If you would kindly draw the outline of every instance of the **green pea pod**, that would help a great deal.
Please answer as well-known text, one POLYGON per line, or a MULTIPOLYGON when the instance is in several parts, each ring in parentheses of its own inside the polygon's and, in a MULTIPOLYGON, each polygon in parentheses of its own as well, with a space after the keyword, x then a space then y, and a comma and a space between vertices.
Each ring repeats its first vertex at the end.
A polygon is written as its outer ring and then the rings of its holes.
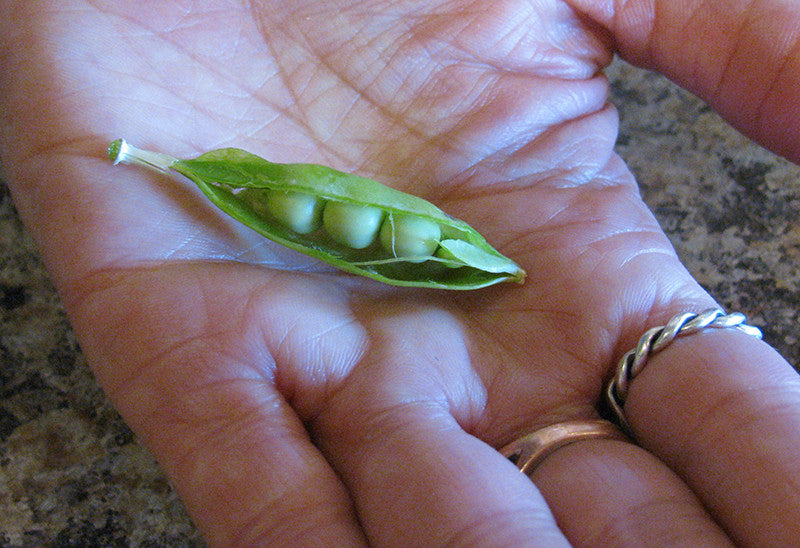
POLYGON ((111 143, 107 152, 114 162, 138 165, 164 173, 175 171, 191 179, 211 201, 226 213, 269 239, 328 263, 345 271, 394 285, 446 289, 477 289, 505 281, 523 282, 526 273, 518 265, 498 252, 476 231, 464 222, 449 216, 431 203, 419 197, 398 191, 375 181, 316 164, 282 164, 270 162, 240 149, 228 148, 211 151, 193 159, 176 159, 164 154, 137 149, 121 139, 111 143), (282 223, 284 215, 269 208, 275 204, 286 204, 285 200, 269 201, 277 192, 289 196, 303 196, 309 204, 311 215, 316 211, 334 212, 334 203, 343 211, 370 212, 372 220, 353 222, 360 233, 366 231, 366 244, 355 244, 337 237, 337 222, 349 230, 348 219, 313 223, 282 223), (397 249, 415 248, 398 240, 408 237, 394 231, 395 225, 408 218, 415 219, 414 224, 432 228, 437 239, 430 245, 423 245, 419 255, 398 256, 397 249), (379 243, 375 223, 389 224, 380 231, 389 230, 390 234, 379 243), (302 225, 304 233, 295 232, 302 225))

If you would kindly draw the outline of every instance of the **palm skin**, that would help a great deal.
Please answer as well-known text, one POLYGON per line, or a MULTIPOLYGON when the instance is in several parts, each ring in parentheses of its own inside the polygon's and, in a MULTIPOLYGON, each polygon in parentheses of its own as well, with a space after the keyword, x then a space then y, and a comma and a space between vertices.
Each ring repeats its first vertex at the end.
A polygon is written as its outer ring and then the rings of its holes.
MULTIPOLYGON (((564 542, 535 487, 493 449, 534 428, 568 418, 592 416, 612 363, 643 331, 680 311, 714 304, 682 268, 614 150, 616 115, 606 104, 606 82, 599 74, 611 52, 595 29, 560 2, 441 3, 421 2, 195 2, 189 9, 172 2, 71 2, 5 2, 6 65, 18 83, 4 98, 4 161, 21 215, 38 239, 95 374, 128 422, 153 450, 212 544, 303 542, 413 545, 424 532, 432 543, 564 542), (339 274, 260 239, 213 209, 189 184, 109 165, 102 148, 116 136, 182 158, 227 145, 243 148, 278 162, 318 162, 371 177, 426 198, 472 225, 528 271, 527 283, 461 293, 397 289, 339 274), (41 87, 27 88, 21 75, 33 67, 41 87)), ((666 472, 659 472, 690 511, 704 518, 699 504, 666 472)), ((617 515, 610 509, 593 517, 600 530, 617 515)), ((713 524, 697 536, 718 534, 713 524)))

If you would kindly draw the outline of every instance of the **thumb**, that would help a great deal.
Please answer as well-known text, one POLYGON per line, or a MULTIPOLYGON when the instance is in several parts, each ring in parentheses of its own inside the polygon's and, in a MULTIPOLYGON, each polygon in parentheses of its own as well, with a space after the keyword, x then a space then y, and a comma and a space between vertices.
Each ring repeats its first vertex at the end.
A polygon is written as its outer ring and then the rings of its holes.
POLYGON ((623 2, 608 0, 568 0, 572 7, 607 30, 620 54, 632 63, 659 71, 706 101, 729 122, 749 137, 795 162, 800 161, 800 124, 795 123, 800 116, 800 88, 795 84, 800 78, 800 3, 787 0, 634 0, 623 2))

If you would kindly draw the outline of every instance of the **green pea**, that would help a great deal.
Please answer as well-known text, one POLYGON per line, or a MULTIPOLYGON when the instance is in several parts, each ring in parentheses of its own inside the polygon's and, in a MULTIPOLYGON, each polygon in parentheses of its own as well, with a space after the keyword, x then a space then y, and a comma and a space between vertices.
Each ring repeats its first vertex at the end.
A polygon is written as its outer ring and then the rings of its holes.
POLYGON ((295 232, 301 234, 307 234, 316 230, 322 225, 322 216, 325 202, 309 194, 291 191, 273 190, 265 190, 263 194, 264 211, 295 232))
POLYGON ((177 172, 191 180, 221 210, 269 239, 347 271, 393 285, 445 289, 475 289, 507 281, 523 282, 526 273, 515 262, 499 253, 473 227, 448 215, 431 203, 419 197, 398 191, 376 181, 316 164, 283 164, 271 162, 239 149, 229 148, 210 151, 193 159, 179 159, 160 153, 138 149, 119 139, 110 144, 108 153, 113 162, 137 165, 163 173, 177 172), (378 238, 381 245, 372 245, 378 238))
POLYGON ((384 213, 381 209, 374 207, 331 201, 326 204, 323 213, 323 226, 332 239, 352 249, 362 249, 371 245, 375 240, 379 230, 384 213))
POLYGON ((402 215, 389 215, 382 225, 380 233, 380 240, 382 247, 394 256, 407 258, 411 262, 419 262, 434 254, 439 245, 439 241, 441 237, 441 229, 437 223, 424 218, 402 215))

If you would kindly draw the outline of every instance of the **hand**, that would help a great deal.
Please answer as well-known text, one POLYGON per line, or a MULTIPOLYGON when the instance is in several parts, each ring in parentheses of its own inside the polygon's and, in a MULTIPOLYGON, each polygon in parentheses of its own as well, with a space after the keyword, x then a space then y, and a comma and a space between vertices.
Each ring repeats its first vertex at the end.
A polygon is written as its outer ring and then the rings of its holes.
MULTIPOLYGON (((633 179, 614 152, 616 114, 605 104, 606 84, 598 72, 609 60, 611 35, 631 58, 657 65, 734 115, 742 128, 794 159, 792 113, 771 97, 797 79, 789 49, 747 64, 773 41, 752 39, 747 49, 717 40, 719 52, 668 39, 681 21, 655 19, 651 32, 638 36, 635 16, 605 20, 599 3, 256 2, 249 6, 196 1, 190 10, 173 2, 3 2, 3 159, 18 209, 40 244, 95 373, 129 424, 151 447, 211 544, 593 544, 687 538, 690 543, 762 543, 797 537, 798 376, 765 346, 733 333, 704 334, 676 343, 669 353, 655 357, 633 388, 626 409, 642 448, 610 440, 580 443, 555 453, 534 475, 535 485, 493 449, 543 425, 593 415, 603 382, 619 356, 649 327, 662 324, 677 311, 702 310, 714 302, 689 276, 640 198, 633 179), (397 290, 318 268, 223 218, 188 185, 112 166, 102 148, 115 137, 178 156, 234 145, 277 161, 314 161, 375 178, 422 196, 476 227, 530 273, 525 286, 495 287, 478 293, 397 290), (747 116, 738 79, 720 77, 733 58, 749 71, 740 76, 750 89, 764 89, 758 117, 747 116), (680 48, 709 55, 689 63, 680 48), (735 416, 754 416, 753 423, 734 423, 735 416)), ((756 27, 724 25, 742 29, 742 43, 756 27)))

